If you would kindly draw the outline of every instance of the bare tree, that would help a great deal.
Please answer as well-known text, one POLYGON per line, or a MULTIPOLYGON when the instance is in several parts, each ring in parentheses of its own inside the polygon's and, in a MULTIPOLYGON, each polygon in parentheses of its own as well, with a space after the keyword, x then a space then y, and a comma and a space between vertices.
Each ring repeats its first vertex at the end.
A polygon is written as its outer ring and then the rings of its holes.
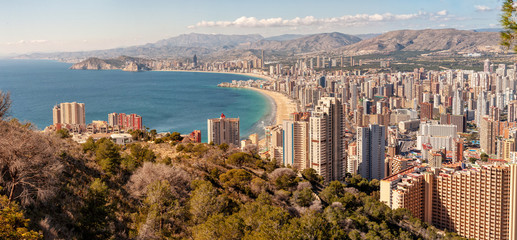
POLYGON ((5 118, 7 115, 11 105, 10 93, 8 92, 4 92, 0 91, 0 120, 5 118))
POLYGON ((0 186, 4 187, 5 194, 8 196, 10 201, 15 200, 19 200, 22 205, 28 205, 39 201, 44 203, 52 199, 56 194, 59 188, 59 179, 62 173, 64 167, 57 155, 60 151, 53 143, 51 139, 21 126, 17 126, 16 122, 10 122, 0 121, 0 153, 0 186))

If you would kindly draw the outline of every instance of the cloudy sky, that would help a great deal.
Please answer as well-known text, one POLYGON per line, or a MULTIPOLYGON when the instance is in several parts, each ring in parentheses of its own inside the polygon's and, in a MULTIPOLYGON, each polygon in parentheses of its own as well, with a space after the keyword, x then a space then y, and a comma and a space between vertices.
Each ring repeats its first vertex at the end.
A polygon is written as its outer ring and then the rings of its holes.
POLYGON ((257 33, 267 37, 282 34, 305 34, 337 31, 349 34, 381 33, 393 30, 406 29, 449 28, 466 29, 497 28, 502 0, 375 0, 355 1, 343 0, 240 0, 194 0, 170 1, 102 0, 74 1, 56 0, 15 0, 17 1, 0 1, 0 56, 8 56, 22 53, 103 49, 142 44, 187 33, 253 34, 257 33))

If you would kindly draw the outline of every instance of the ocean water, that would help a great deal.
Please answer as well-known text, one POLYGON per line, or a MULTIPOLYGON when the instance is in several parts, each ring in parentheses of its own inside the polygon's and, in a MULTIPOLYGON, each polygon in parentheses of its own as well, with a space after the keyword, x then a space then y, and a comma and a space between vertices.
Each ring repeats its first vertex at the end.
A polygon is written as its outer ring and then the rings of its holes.
POLYGON ((67 102, 78 102, 85 103, 87 124, 93 120, 107 120, 107 115, 112 112, 125 113, 135 113, 142 116, 144 126, 159 132, 170 132, 175 131, 186 134, 196 129, 201 130, 203 141, 207 140, 207 118, 218 118, 223 113, 228 117, 240 117, 241 139, 252 133, 264 134, 263 127, 272 121, 274 105, 269 98, 255 91, 244 89, 218 88, 217 83, 253 79, 252 77, 232 74, 183 72, 126 72, 118 70, 68 70, 71 64, 44 60, 0 60, 0 90, 9 91, 13 102, 10 115, 22 121, 30 121, 40 129, 52 124, 52 108, 56 103, 67 102))

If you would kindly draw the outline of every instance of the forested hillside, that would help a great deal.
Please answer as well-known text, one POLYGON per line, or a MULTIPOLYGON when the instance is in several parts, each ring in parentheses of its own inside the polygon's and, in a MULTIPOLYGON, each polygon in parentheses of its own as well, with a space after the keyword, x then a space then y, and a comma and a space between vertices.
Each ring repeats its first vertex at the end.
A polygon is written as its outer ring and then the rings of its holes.
MULTIPOLYGON (((106 138, 95 142, 91 139, 83 145, 76 144, 64 134, 46 135, 32 130, 30 125, 12 121, 0 121, 0 148, 1 194, 0 239, 251 239, 461 239, 451 234, 441 235, 436 229, 414 218, 404 209, 392 210, 378 201, 379 182, 375 180, 370 182, 357 176, 349 177, 345 183, 335 182, 326 185, 312 170, 298 172, 288 167, 281 167, 266 159, 262 159, 252 150, 243 152, 225 145, 217 146, 184 142, 177 133, 151 142, 140 142, 124 147, 116 145, 106 138)), ((134 133, 136 139, 143 137, 138 133, 134 133)))

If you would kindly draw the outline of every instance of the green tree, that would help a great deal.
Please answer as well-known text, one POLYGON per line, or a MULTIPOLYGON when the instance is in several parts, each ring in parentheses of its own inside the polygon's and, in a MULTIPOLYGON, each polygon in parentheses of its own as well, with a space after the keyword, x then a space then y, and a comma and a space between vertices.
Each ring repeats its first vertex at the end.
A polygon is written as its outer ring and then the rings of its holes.
POLYGON ((193 189, 189 203, 190 207, 190 212, 192 216, 195 223, 200 223, 206 221, 210 215, 218 212, 220 208, 218 198, 218 192, 216 188, 210 182, 202 180, 192 181, 193 189))
POLYGON ((29 220, 24 218, 24 213, 15 202, 10 201, 6 196, 0 194, 0 239, 10 239, 14 240, 21 239, 27 240, 38 239, 42 239, 42 235, 37 232, 28 229, 29 220))
POLYGON ((99 179, 95 179, 90 185, 86 196, 85 197, 85 205, 80 209, 81 216, 79 219, 79 228, 84 239, 105 239, 109 237, 110 233, 109 228, 109 224, 113 219, 113 208, 108 200, 109 192, 107 185, 99 179))
POLYGON ((513 52, 517 52, 516 38, 517 36, 516 8, 513 0, 504 0, 502 8, 502 12, 500 21, 504 31, 501 31, 501 45, 508 49, 512 48, 513 52))
POLYGON ((99 140, 97 144, 96 155, 96 160, 97 162, 105 172, 109 174, 113 174, 117 171, 119 167, 121 162, 121 158, 119 150, 120 150, 120 147, 108 139, 104 138, 99 140))
POLYGON ((249 163, 253 160, 253 157, 249 154, 242 152, 237 152, 239 153, 235 153, 229 156, 226 162, 227 162, 227 164, 236 166, 240 167, 249 163))
POLYGON ((344 196, 345 190, 344 192, 345 185, 341 183, 338 181, 332 181, 320 194, 321 199, 326 202, 330 204, 330 203, 337 202, 340 198, 344 196))
POLYGON ((59 137, 63 139, 66 138, 70 138, 71 136, 68 130, 68 129, 63 128, 57 131, 56 132, 56 133, 59 137))
POLYGON ((130 171, 132 171, 139 167, 145 162, 155 162, 156 158, 156 156, 152 150, 150 150, 148 146, 143 147, 141 144, 133 144, 129 146, 130 151, 130 155, 125 157, 122 161, 122 164, 124 168, 130 171))
POLYGON ((252 176, 249 172, 243 169, 232 169, 221 175, 218 177, 225 188, 232 188, 238 190, 245 190, 247 186, 247 185, 250 181, 252 176))
POLYGON ((94 139, 91 137, 89 137, 86 141, 86 142, 82 144, 84 154, 85 153, 91 151, 95 151, 97 146, 96 145, 94 139))
POLYGON ((309 188, 303 188, 303 189, 295 191, 293 194, 293 198, 296 204, 297 204, 302 207, 307 207, 311 205, 311 204, 314 200, 314 198, 312 190, 309 188))
POLYGON ((317 174, 316 170, 315 170, 312 168, 305 168, 301 173, 303 177, 312 183, 321 183, 323 179, 320 175, 317 174))

